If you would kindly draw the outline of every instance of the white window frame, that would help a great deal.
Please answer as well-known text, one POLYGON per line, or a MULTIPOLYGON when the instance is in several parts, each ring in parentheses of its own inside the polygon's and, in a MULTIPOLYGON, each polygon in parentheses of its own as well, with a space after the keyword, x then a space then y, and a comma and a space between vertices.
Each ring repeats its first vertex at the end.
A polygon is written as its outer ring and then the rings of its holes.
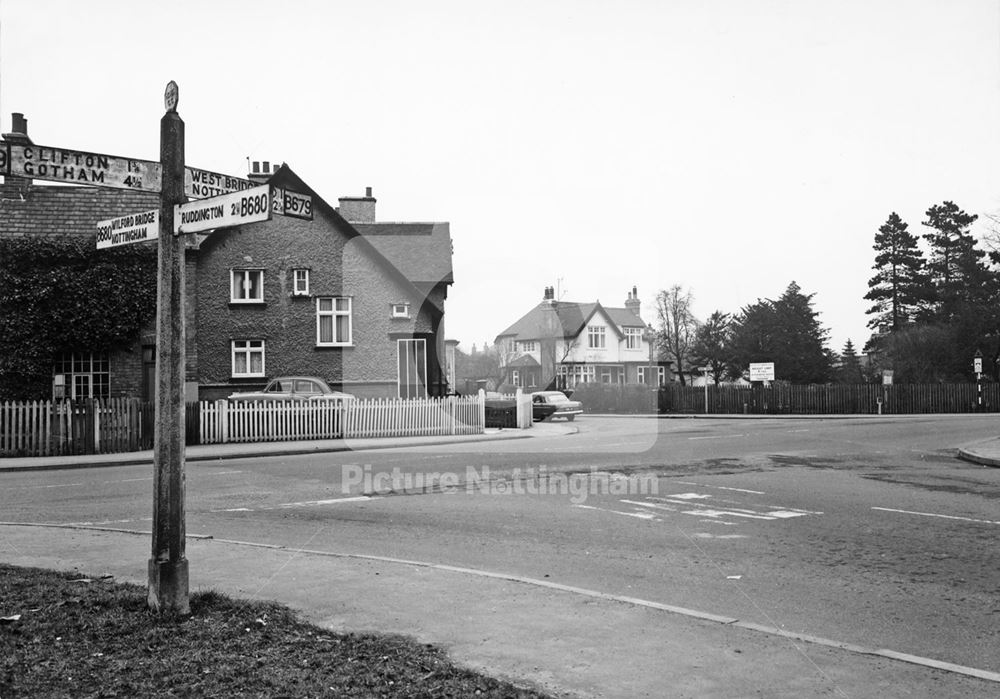
POLYGON ((665 367, 661 366, 654 367, 644 366, 640 366, 638 369, 638 376, 637 374, 638 383, 643 384, 647 383, 646 377, 650 369, 653 368, 657 369, 657 385, 661 386, 666 384, 665 367))
POLYGON ((391 305, 391 313, 390 311, 391 318, 410 318, 410 303, 395 303, 391 305))
POLYGON ((293 271, 293 295, 300 296, 309 296, 310 270, 306 268, 295 268, 293 271), (300 280, 302 283, 300 286, 300 280))
POLYGON ((64 386, 64 398, 77 400, 86 398, 106 399, 111 397, 110 388, 111 377, 109 353, 94 353, 72 352, 59 355, 53 365, 53 385, 60 385, 64 386), (62 385, 55 377, 62 377, 62 385))
POLYGON ((338 297, 330 296, 316 297, 316 347, 342 347, 353 346, 353 305, 352 298, 343 296, 338 297), (337 338, 337 317, 347 317, 347 338, 337 338), (325 318, 330 318, 333 341, 322 341, 322 325, 325 318), (331 308, 327 310, 320 308, 326 302, 331 302, 331 308), (338 302, 346 302, 346 309, 338 308, 338 302))
POLYGON ((519 370, 514 369, 516 370, 512 370, 512 383, 516 388, 521 386, 520 378, 520 374, 519 370))
POLYGON ((231 340, 231 377, 238 378, 266 377, 266 344, 264 340, 231 340), (245 361, 246 371, 241 373, 237 372, 237 354, 245 354, 245 361), (252 364, 252 355, 259 352, 260 356, 260 371, 256 372, 251 370, 252 364))
POLYGON ((630 350, 638 350, 642 349, 642 338, 643 330, 640 328, 624 327, 625 343, 625 349, 630 350))
POLYGON ((520 341, 520 350, 523 352, 532 352, 536 351, 536 344, 534 340, 520 341))
POLYGON ((606 348, 606 328, 603 326, 598 326, 592 325, 587 327, 588 333, 588 347, 592 349, 602 349, 606 348))
POLYGON ((256 304, 264 302, 263 290, 264 274, 264 269, 260 268, 235 268, 230 270, 230 303, 256 304), (238 294, 237 276, 240 275, 248 275, 252 273, 257 275, 257 282, 258 297, 249 297, 241 295, 245 292, 245 281, 246 277, 244 276, 238 294))

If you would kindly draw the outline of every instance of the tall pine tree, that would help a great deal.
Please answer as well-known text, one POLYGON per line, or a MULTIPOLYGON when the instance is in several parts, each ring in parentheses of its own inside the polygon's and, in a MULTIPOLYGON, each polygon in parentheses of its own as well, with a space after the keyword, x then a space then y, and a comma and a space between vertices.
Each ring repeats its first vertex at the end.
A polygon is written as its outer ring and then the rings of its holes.
POLYGON ((951 201, 946 201, 939 205, 933 206, 926 211, 927 220, 922 223, 932 230, 923 236, 931 248, 927 267, 936 297, 936 319, 945 322, 952 320, 960 311, 963 303, 983 303, 989 297, 992 278, 984 263, 985 252, 976 247, 976 241, 968 230, 979 216, 967 214, 951 201))
POLYGON ((869 290, 863 298, 874 302, 866 313, 872 316, 867 323, 870 328, 886 327, 895 331, 915 320, 926 312, 932 293, 925 267, 925 259, 918 245, 918 238, 908 231, 908 225, 893 211, 875 236, 873 248, 876 253, 873 269, 877 272, 868 282, 869 290))

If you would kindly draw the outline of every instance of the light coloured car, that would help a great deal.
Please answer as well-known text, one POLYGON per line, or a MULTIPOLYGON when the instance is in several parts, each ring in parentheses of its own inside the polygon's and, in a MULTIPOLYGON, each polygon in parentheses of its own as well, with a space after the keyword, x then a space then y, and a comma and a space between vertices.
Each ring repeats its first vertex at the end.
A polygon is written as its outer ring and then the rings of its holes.
POLYGON ((234 393, 229 396, 227 400, 248 402, 257 401, 265 402, 276 401, 319 402, 342 402, 356 399, 352 395, 331 389, 327 383, 321 378, 309 376, 283 376, 272 379, 262 391, 234 393))
POLYGON ((532 398, 533 417, 534 421, 542 421, 548 418, 562 418, 572 422, 576 416, 583 413, 582 402, 571 400, 561 391, 539 391, 531 394, 532 398))

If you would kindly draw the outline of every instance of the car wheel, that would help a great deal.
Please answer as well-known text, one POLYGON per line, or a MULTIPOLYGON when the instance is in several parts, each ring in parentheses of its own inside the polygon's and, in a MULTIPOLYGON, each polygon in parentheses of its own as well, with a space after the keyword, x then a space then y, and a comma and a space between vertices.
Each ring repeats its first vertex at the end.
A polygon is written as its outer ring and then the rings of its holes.
POLYGON ((574 421, 575 417, 575 415, 570 415, 566 417, 566 420, 571 422, 574 421))

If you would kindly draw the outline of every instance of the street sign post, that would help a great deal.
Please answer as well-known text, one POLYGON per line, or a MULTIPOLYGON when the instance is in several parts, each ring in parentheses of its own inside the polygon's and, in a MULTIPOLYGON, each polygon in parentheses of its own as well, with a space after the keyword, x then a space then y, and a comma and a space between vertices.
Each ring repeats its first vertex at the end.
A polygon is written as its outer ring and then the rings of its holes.
POLYGON ((268 220, 271 216, 270 186, 265 184, 243 191, 225 194, 207 199, 179 204, 174 207, 173 229, 175 234, 186 234, 268 220))
POLYGON ((162 168, 160 163, 142 160, 61 148, 17 143, 3 143, 0 149, 0 174, 86 185, 154 192, 159 192, 162 185, 162 168))
MULTIPOLYGON (((185 239, 165 234, 159 238, 155 369, 156 385, 153 461, 154 465, 151 557, 148 562, 147 606, 157 613, 189 614, 189 574, 185 543, 185 373, 186 369, 185 258, 185 239)), ((178 85, 171 80, 165 91, 166 112, 160 121, 160 156, 163 184, 160 194, 160 219, 165 230, 174 229, 176 208, 184 199, 184 123, 176 111, 178 85)))
POLYGON ((159 210, 151 210, 98 222, 97 227, 97 237, 96 248, 100 249, 132 243, 137 243, 157 239, 159 235, 159 210))

